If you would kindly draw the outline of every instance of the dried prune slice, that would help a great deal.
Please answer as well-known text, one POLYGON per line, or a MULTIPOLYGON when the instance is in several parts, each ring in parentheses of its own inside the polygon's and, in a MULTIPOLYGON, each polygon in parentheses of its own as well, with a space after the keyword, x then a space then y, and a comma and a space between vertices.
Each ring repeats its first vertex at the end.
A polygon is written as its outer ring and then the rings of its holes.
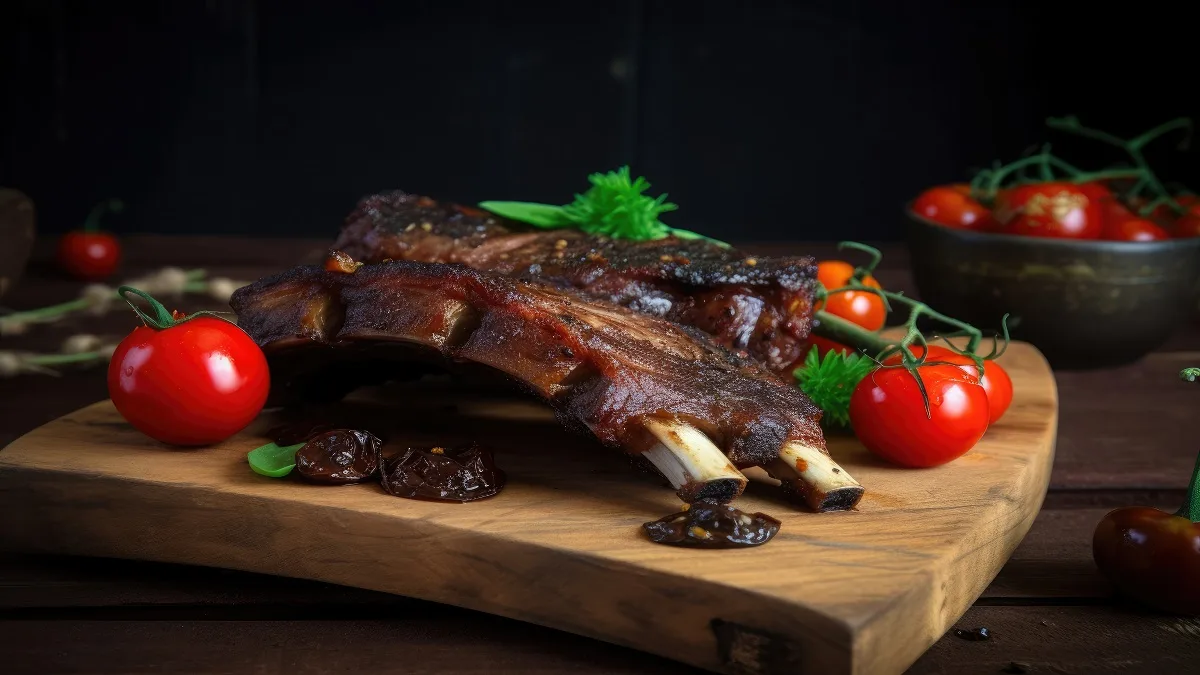
POLYGON ((494 496, 502 490, 506 481, 506 474, 496 466, 492 452, 487 448, 474 443, 458 448, 410 448, 385 462, 381 476, 381 483, 388 493, 401 497, 436 501, 467 502, 494 496))

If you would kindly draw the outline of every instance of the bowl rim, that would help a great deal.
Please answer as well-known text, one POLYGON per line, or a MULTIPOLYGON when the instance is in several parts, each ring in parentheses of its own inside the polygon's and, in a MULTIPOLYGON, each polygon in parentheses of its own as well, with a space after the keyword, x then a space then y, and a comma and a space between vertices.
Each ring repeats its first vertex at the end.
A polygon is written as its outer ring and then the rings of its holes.
POLYGON ((914 222, 937 230, 970 243, 1000 242, 1066 250, 1090 250, 1100 252, 1133 252, 1148 253, 1161 251, 1195 249, 1200 248, 1200 237, 1178 238, 1146 242, 1091 239, 1073 239, 1025 236, 1002 233, 980 232, 949 227, 936 222, 914 211, 912 206, 916 199, 907 202, 904 206, 905 215, 914 222))

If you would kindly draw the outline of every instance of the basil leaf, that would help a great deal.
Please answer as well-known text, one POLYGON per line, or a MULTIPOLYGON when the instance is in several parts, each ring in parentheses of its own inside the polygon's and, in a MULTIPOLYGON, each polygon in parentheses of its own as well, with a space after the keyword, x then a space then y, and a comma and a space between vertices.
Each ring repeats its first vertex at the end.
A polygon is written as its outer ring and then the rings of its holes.
POLYGON ((252 470, 261 475, 274 478, 279 478, 288 475, 295 467, 295 455, 306 443, 302 443, 286 446, 279 446, 273 442, 250 451, 246 456, 252 470))
POLYGON ((485 201, 478 203, 479 207, 502 217, 543 228, 553 228, 566 227, 573 224, 564 212, 561 206, 527 202, 505 201, 485 201))

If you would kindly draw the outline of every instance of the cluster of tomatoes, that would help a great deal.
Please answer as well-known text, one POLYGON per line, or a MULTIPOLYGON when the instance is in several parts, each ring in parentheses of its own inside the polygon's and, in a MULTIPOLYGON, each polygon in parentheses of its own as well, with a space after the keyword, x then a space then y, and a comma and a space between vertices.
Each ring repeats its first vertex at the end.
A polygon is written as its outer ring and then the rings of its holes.
POLYGON ((1051 181, 1022 185, 998 191, 990 208, 972 196, 970 186, 963 184, 937 186, 924 191, 913 203, 913 211, 932 221, 945 226, 982 232, 1083 240, 1150 241, 1200 236, 1200 198, 1190 194, 1176 196, 1175 201, 1186 211, 1182 214, 1162 203, 1146 216, 1137 215, 1146 204, 1142 199, 1122 200, 1105 181, 1079 183, 1051 181))
MULTIPOLYGON (((1005 414, 1013 399, 1012 381, 1002 366, 992 360, 985 361, 982 376, 974 359, 944 347, 930 345, 926 365, 919 366, 913 371, 900 367, 902 356, 895 353, 855 386, 850 402, 850 420, 853 431, 866 448, 886 460, 907 467, 932 467, 952 461, 969 451, 984 435, 988 428, 1005 414), (919 375, 925 390, 924 396, 914 375, 919 375)), ((869 291, 850 290, 830 294, 818 308, 870 331, 880 330, 885 324, 887 312, 881 297, 869 291)), ((854 274, 853 266, 843 261, 824 261, 818 265, 818 279, 827 290, 845 288, 854 274)), ((850 352, 849 348, 813 335, 810 344, 822 354, 832 350, 850 352)), ((861 284, 880 289, 878 281, 867 275, 861 284)), ((920 358, 925 349, 913 345, 913 356, 920 358)))

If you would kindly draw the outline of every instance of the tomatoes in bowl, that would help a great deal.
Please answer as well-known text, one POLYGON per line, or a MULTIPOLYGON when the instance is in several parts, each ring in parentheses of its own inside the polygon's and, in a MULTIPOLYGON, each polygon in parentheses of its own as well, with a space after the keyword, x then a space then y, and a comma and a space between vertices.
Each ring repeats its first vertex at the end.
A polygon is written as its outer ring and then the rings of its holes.
POLYGON ((107 374, 109 394, 117 410, 132 426, 153 439, 175 446, 203 446, 223 441, 243 429, 259 414, 266 402, 270 383, 268 365, 260 348, 242 329, 230 322, 214 316, 196 315, 181 318, 168 312, 149 295, 123 286, 120 293, 134 293, 151 303, 152 315, 131 304, 146 324, 135 328, 118 346, 112 357, 107 374))
POLYGON ((989 231, 997 229, 997 224, 990 211, 970 195, 970 188, 965 183, 946 186, 938 186, 927 190, 917 197, 912 207, 915 212, 933 221, 946 226, 979 231, 989 231))
POLYGON ((1018 186, 999 195, 996 204, 996 215, 1008 233, 1029 236, 1074 239, 1096 239, 1101 235, 1103 228, 1103 215, 1099 200, 1089 197, 1088 191, 1075 184, 1063 182, 1045 182, 1018 186))
POLYGON ((1200 237, 1200 214, 1193 214, 1182 216, 1174 225, 1174 236, 1178 238, 1183 238, 1200 237))
POLYGON ((916 368, 929 400, 928 413, 920 387, 913 373, 902 367, 879 368, 859 382, 851 395, 849 414, 854 433, 868 450, 887 461, 906 467, 923 468, 941 465, 960 457, 976 445, 988 429, 990 412, 987 394, 977 379, 956 365, 930 365, 916 368))
POLYGON ((1170 234, 1163 228, 1157 224, 1147 219, 1131 217, 1120 221, 1107 223, 1104 232, 1104 239, 1119 241, 1156 241, 1170 239, 1170 234))

